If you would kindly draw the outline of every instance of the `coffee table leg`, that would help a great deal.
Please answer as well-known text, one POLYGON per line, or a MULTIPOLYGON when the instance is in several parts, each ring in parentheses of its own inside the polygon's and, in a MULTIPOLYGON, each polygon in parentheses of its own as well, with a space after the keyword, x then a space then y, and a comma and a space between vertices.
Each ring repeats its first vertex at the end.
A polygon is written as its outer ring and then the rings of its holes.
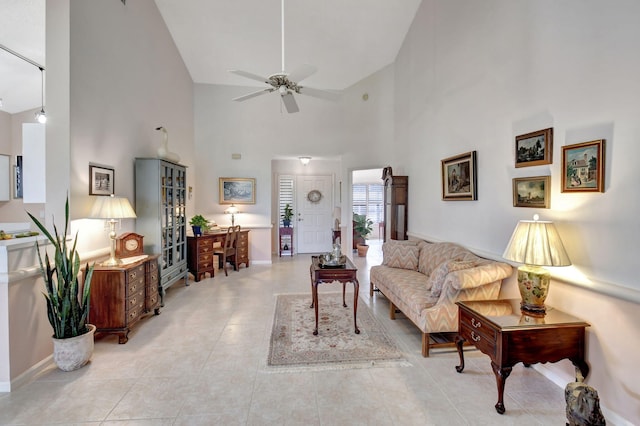
POLYGON ((315 328, 313 332, 313 335, 318 335, 318 300, 317 283, 313 283, 312 286, 312 295, 313 299, 312 306, 314 307, 315 311, 315 328))
POLYGON ((342 282, 343 290, 343 307, 347 307, 346 301, 345 298, 345 292, 346 282, 342 282))
MULTIPOLYGON (((313 274, 313 263, 310 268, 310 277, 312 296, 313 294, 314 285, 313 274)), ((312 302, 310 306, 310 308, 313 308, 314 306, 313 295, 312 298, 312 302)))
POLYGON ((358 301, 359 287, 359 283, 357 279, 354 279, 353 283, 354 285, 354 303, 353 301, 354 309, 354 320, 355 334, 360 334, 360 331, 357 325, 357 309, 358 301))

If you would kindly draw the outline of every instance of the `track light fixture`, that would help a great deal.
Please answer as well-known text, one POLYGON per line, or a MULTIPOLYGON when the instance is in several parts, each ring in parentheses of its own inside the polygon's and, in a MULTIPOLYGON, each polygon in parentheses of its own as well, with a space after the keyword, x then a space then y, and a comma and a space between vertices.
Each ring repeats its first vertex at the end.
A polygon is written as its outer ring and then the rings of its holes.
POLYGON ((38 122, 43 124, 47 122, 47 117, 44 108, 44 68, 40 67, 39 68, 41 72, 41 111, 37 112, 35 116, 38 122))
POLYGON ((35 114, 36 119, 41 123, 45 123, 47 120, 46 114, 44 110, 44 72, 45 68, 41 65, 34 61, 24 56, 1 44, 0 45, 0 49, 5 51, 23 60, 36 67, 40 69, 41 75, 41 111, 35 114))

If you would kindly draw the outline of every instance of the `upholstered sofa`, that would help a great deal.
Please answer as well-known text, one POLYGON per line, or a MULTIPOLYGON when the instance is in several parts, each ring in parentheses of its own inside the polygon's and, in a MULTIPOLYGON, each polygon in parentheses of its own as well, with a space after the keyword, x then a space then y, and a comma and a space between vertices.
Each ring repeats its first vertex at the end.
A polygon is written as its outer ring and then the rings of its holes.
POLYGON ((422 331, 422 355, 428 357, 430 348, 450 343, 450 339, 440 339, 448 336, 443 333, 455 333, 458 329, 458 308, 455 302, 462 300, 483 300, 498 299, 502 280, 512 274, 512 268, 509 264, 481 258, 463 247, 450 242, 432 243, 419 240, 399 241, 390 240, 383 244, 383 265, 373 266, 370 271, 370 296, 373 297, 374 290, 378 290, 388 299, 390 306, 390 318, 395 319, 397 308, 422 331))

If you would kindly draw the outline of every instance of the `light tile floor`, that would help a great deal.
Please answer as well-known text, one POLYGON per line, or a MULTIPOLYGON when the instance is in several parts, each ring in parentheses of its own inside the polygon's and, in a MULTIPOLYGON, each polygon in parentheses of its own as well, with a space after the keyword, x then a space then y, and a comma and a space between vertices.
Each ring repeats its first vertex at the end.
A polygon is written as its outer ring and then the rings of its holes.
MULTIPOLYGON (((255 265, 186 286, 179 284, 169 289, 161 315, 144 318, 132 331, 128 344, 119 345, 114 335, 97 339, 93 358, 89 365, 75 372, 62 372, 51 366, 34 381, 11 393, 0 394, 0 424, 253 425, 560 425, 565 423, 563 390, 532 369, 517 364, 507 381, 505 395, 506 415, 495 413, 497 393, 489 358, 474 350, 465 353, 465 372, 459 375, 454 368, 458 363, 457 352, 447 349, 434 350, 428 359, 420 355, 420 335, 415 326, 400 315, 396 321, 388 320, 388 304, 382 295, 368 296, 368 267, 380 263, 380 247, 373 244, 368 257, 353 259, 359 268, 360 303, 369 305, 388 331, 394 336, 412 366, 271 374, 265 367, 276 294, 309 292, 309 255, 275 258, 272 265, 255 265)), ((321 286, 321 291, 339 291, 338 283, 321 286)))

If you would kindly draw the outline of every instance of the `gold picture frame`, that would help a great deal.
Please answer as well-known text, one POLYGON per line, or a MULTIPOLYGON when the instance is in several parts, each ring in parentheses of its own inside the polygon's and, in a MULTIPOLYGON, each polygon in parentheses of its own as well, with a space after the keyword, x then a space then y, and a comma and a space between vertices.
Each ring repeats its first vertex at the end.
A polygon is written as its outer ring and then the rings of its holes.
POLYGON ((517 136, 515 139, 515 168, 543 165, 546 164, 552 164, 553 142, 553 127, 517 136))
POLYGON ((255 204, 256 196, 255 192, 256 184, 256 178, 241 178, 219 177, 219 204, 255 204))
POLYGON ((562 148, 562 177, 561 192, 604 192, 605 154, 605 140, 601 139, 587 142, 564 146, 562 148))
POLYGON ((550 208, 550 176, 537 176, 535 177, 513 178, 513 203, 514 207, 541 208, 550 208))
POLYGON ((477 183, 476 160, 476 151, 472 151, 466 153, 451 157, 441 160, 442 174, 441 172, 442 182, 442 200, 477 200, 477 183))

